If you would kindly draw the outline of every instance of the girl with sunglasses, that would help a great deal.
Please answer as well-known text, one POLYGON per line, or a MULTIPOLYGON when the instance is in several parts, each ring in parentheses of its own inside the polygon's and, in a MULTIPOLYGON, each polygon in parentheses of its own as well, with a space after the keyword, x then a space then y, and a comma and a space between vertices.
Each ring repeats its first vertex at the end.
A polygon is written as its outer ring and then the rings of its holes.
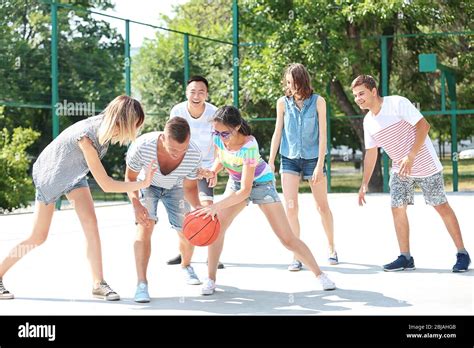
POLYGON ((229 178, 223 200, 195 211, 193 214, 197 216, 218 216, 221 226, 221 232, 219 237, 208 249, 208 278, 205 282, 202 291, 202 295, 212 295, 216 287, 216 276, 219 259, 223 247, 225 232, 235 218, 250 201, 259 206, 269 222, 274 232, 284 246, 296 254, 316 276, 324 290, 335 290, 335 284, 322 272, 308 247, 292 233, 291 229, 275 186, 275 177, 269 165, 261 158, 257 141, 251 134, 251 129, 247 122, 242 118, 238 109, 232 106, 224 106, 216 111, 213 119, 214 135, 214 144, 217 156, 209 175, 211 183, 215 186, 217 173, 224 168, 228 171, 229 178))

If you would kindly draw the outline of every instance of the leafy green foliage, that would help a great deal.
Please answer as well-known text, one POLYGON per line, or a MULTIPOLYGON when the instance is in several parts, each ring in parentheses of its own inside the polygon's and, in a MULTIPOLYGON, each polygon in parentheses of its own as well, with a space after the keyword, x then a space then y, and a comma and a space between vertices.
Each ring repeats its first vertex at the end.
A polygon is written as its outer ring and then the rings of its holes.
MULTIPOLYGON (((33 144, 40 134, 40 133, 28 128, 16 127, 12 134, 4 127, 0 132, 0 213, 24 206, 28 204, 28 198, 32 197, 34 190, 31 178, 28 172, 30 162, 30 158, 27 154, 26 149, 33 144)), ((0 109, 0 119, 3 118, 2 113, 0 109)))

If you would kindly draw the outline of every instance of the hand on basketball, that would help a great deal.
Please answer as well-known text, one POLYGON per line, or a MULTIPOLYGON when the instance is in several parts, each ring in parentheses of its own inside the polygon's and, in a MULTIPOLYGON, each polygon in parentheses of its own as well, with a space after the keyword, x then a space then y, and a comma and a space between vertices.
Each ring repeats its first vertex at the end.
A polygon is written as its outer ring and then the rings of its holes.
POLYGON ((409 175, 410 175, 413 164, 414 159, 413 156, 409 155, 405 157, 400 161, 399 160, 400 168, 399 175, 405 177, 409 175))
POLYGON ((364 183, 363 186, 362 184, 359 191, 358 200, 359 206, 364 206, 362 205, 366 204, 365 197, 365 195, 367 191, 367 187, 364 183))
POLYGON ((218 209, 217 209, 215 204, 211 204, 211 205, 203 207, 203 208, 195 210, 195 211, 191 213, 193 215, 197 217, 202 216, 203 216, 203 219, 205 219, 210 216, 212 219, 213 220, 218 213, 218 209))

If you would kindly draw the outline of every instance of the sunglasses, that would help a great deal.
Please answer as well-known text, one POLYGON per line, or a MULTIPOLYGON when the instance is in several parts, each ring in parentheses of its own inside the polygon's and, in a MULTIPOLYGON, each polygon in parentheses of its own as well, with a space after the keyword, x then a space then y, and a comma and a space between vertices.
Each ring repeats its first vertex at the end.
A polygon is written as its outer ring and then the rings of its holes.
POLYGON ((227 140, 232 134, 232 133, 227 131, 221 132, 215 130, 211 133, 215 136, 219 136, 223 139, 227 140))

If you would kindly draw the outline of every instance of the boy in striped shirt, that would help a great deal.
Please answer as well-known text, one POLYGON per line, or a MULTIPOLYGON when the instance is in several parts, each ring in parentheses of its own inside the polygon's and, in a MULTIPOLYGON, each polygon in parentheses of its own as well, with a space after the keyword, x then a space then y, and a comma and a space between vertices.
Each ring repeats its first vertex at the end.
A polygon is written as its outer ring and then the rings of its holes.
POLYGON ((364 162, 364 172, 362 184, 359 193, 359 206, 365 203, 365 194, 376 163, 378 152, 378 147, 382 147, 387 154, 392 160, 392 165, 390 181, 390 189, 392 213, 396 232, 401 254, 396 260, 383 266, 384 271, 415 270, 414 260, 410 253, 409 244, 409 225, 406 210, 408 205, 414 204, 414 191, 416 184, 420 187, 423 193, 426 204, 433 206, 440 215, 457 249, 457 263, 452 267, 453 272, 466 272, 471 260, 464 246, 458 220, 447 200, 445 192, 441 165, 428 134, 430 125, 422 115, 407 98, 396 96, 379 97, 374 77, 368 75, 360 75, 352 82, 351 86, 355 100, 361 109, 369 110, 364 119, 364 135, 366 152, 364 162))

